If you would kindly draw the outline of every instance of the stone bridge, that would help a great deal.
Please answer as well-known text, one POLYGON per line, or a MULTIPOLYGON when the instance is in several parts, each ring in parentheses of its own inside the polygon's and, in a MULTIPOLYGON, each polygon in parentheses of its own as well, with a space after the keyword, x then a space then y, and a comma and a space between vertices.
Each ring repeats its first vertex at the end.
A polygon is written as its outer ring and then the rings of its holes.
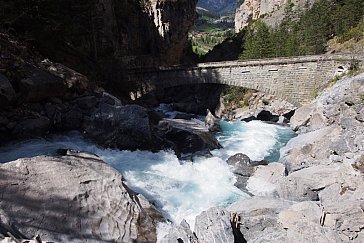
POLYGON ((300 106, 311 101, 317 94, 318 89, 327 82, 344 73, 355 65, 361 65, 361 61, 358 57, 346 55, 315 55, 308 56, 240 61, 227 61, 219 62, 201 63, 195 66, 177 66, 153 68, 128 69, 128 75, 129 81, 138 84, 139 96, 153 90, 182 85, 195 84, 222 84, 250 88, 272 94, 295 105, 300 106))

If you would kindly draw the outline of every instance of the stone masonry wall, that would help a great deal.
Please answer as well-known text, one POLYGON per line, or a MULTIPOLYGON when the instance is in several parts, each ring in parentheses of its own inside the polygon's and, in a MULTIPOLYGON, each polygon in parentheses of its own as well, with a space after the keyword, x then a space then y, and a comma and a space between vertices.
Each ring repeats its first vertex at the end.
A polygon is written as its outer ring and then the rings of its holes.
POLYGON ((357 58, 351 56, 335 55, 317 55, 315 56, 304 56, 300 57, 268 59, 245 61, 236 61, 205 63, 192 67, 175 66, 171 67, 161 67, 158 69, 129 70, 129 80, 132 82, 139 81, 142 94, 151 90, 188 84, 215 83, 244 87, 259 90, 276 96, 298 106, 308 103, 317 95, 317 91, 320 86, 346 71, 347 71, 357 58))

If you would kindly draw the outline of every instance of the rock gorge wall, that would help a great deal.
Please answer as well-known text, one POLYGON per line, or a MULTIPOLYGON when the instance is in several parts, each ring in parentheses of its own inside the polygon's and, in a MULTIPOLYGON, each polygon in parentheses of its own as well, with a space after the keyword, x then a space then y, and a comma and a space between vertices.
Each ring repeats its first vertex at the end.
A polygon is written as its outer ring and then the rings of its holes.
POLYGON ((293 13, 302 10, 306 9, 311 7, 313 3, 318 0, 274 0, 270 1, 264 0, 246 0, 237 8, 235 16, 235 31, 238 32, 252 21, 260 18, 266 23, 271 26, 276 26, 283 20, 286 15, 286 10, 291 9, 293 13))
POLYGON ((54 61, 62 63, 97 80, 110 81, 121 81, 123 77, 121 70, 123 66, 166 65, 179 63, 182 58, 183 50, 187 42, 187 33, 194 20, 195 14, 196 0, 108 0, 74 1, 70 0, 60 1, 36 0, 31 2, 19 0, 9 2, 2 3, 3 10, 0 14, 0 28, 17 36, 33 42, 43 55, 54 61))
POLYGON ((186 46, 189 28, 192 26, 195 19, 197 0, 148 0, 144 7, 150 17, 154 22, 155 27, 157 30, 160 38, 159 39, 158 47, 160 59, 160 63, 168 65, 173 64, 178 64, 182 59, 183 50, 186 46))

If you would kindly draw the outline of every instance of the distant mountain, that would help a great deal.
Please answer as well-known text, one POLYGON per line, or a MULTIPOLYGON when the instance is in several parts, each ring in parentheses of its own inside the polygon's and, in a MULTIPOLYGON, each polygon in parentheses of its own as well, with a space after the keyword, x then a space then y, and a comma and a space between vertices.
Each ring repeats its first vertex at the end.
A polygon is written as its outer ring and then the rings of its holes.
POLYGON ((211 12, 222 14, 229 13, 235 13, 236 6, 237 4, 237 0, 198 0, 197 6, 201 8, 203 8, 211 12))

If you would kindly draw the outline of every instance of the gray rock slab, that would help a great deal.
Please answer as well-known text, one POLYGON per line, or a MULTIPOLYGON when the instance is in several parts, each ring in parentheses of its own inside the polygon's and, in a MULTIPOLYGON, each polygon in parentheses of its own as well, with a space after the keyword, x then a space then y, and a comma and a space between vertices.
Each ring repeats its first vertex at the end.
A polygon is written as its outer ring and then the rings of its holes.
POLYGON ((234 236, 230 221, 230 214, 227 210, 223 208, 213 207, 206 211, 204 211, 199 215, 196 218, 195 228, 194 232, 195 232, 200 242, 218 243, 225 242, 234 242, 234 236))
POLYGON ((126 186, 122 175, 101 160, 97 156, 85 153, 69 153, 65 157, 51 157, 43 156, 21 159, 0 165, 0 223, 2 227, 14 229, 22 236, 29 239, 36 235, 40 235, 42 239, 58 242, 130 242, 134 241, 141 242, 156 242, 156 224, 162 220, 162 216, 143 196, 132 191, 126 186))

